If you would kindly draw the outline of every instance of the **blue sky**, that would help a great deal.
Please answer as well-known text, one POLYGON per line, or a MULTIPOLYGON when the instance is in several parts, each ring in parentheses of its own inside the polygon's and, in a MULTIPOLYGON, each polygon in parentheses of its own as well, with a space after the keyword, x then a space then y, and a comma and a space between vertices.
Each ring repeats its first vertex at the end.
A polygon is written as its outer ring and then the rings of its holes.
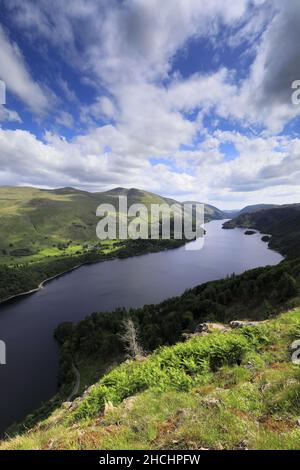
POLYGON ((7 91, 6 103, 0 107, 0 184, 52 187, 72 186, 93 191, 107 190, 115 186, 138 187, 182 200, 199 199, 228 209, 259 202, 290 203, 300 201, 300 151, 300 107, 291 102, 292 81, 300 79, 300 58, 299 37, 300 5, 298 1, 264 0, 214 0, 209 2, 197 0, 74 0, 68 5, 58 0, 0 0, 0 79, 5 82, 7 91))

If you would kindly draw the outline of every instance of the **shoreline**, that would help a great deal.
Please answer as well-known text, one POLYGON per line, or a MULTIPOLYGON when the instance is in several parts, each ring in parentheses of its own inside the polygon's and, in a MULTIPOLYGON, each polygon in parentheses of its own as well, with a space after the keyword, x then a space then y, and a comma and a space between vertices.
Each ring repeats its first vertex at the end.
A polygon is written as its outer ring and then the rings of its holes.
MULTIPOLYGON (((58 277, 73 271, 73 270, 78 269, 82 266, 85 265, 97 263, 103 261, 114 261, 118 259, 123 260, 115 256, 113 257, 112 257, 100 260, 86 261, 84 263, 80 262, 81 263, 76 263, 76 265, 69 269, 63 271, 53 276, 51 276, 39 283, 39 284, 35 289, 31 289, 30 291, 18 294, 15 296, 11 296, 11 297, 13 301, 13 297, 19 297, 22 295, 30 295, 30 294, 35 292, 42 288, 48 282, 58 277)), ((153 254, 151 253, 143 253, 143 257, 147 254, 153 254)), ((35 409, 33 410, 40 408, 36 406, 31 409, 35 409)), ((138 255, 135 255, 129 258, 133 258, 138 255)), ((102 270, 101 265, 98 270, 102 270)), ((201 284, 197 283, 195 287, 201 284)), ((20 423, 23 418, 19 420, 18 420, 20 423)), ((176 248, 179 249, 183 247, 181 247, 176 248)), ((14 304, 12 308, 14 309, 14 304)), ((178 294, 179 297, 181 294, 178 294)), ((168 251, 172 251, 174 250, 170 250, 168 251)), ((164 300, 161 301, 164 302, 164 300)), ((212 282, 214 281, 209 281, 212 282)), ((183 294, 184 292, 181 293, 183 294)))
POLYGON ((0 301, 0 309, 3 304, 16 300, 20 297, 25 297, 40 291, 48 282, 66 274, 70 273, 75 270, 81 267, 86 265, 100 263, 108 261, 113 261, 119 259, 119 260, 124 259, 133 258, 137 256, 142 256, 157 253, 164 251, 169 250, 180 248, 186 244, 185 242, 184 244, 178 247, 174 247, 164 248, 160 250, 156 251, 150 251, 143 253, 139 253, 123 258, 119 258, 118 256, 114 256, 103 259, 86 261, 79 264, 62 272, 56 274, 40 282, 37 287, 28 291, 23 292, 15 294, 0 301))
POLYGON ((39 291, 49 282, 55 279, 71 272, 85 265, 96 263, 99 263, 107 261, 111 261, 117 259, 117 258, 112 257, 114 258, 110 258, 103 260, 99 260, 83 262, 77 265, 62 272, 56 274, 40 282, 40 284, 35 288, 28 291, 22 292, 18 294, 15 294, 7 298, 0 301, 0 307, 2 306, 1 305, 14 300, 18 298, 19 297, 24 297, 30 295, 39 291))
MULTIPOLYGON (((255 234, 259 235, 261 238, 262 243, 263 242, 268 244, 268 249, 277 253, 284 258, 283 259, 282 261, 284 261, 288 259, 288 255, 287 255, 283 253, 277 248, 276 249, 271 246, 271 243, 274 236, 272 234, 268 233, 269 234, 260 231, 259 229, 253 228, 254 229, 240 226, 230 227, 224 227, 224 225, 223 224, 222 229, 223 230, 233 230, 237 229, 246 230, 251 230, 255 231, 255 234), (262 239, 265 236, 269 237, 269 241, 268 242, 264 242, 262 239)), ((228 220, 231 221, 231 219, 228 220)))
MULTIPOLYGON (((0 307, 5 304, 18 299, 20 297, 25 297, 38 292, 49 282, 55 279, 71 272, 81 267, 86 265, 100 263, 108 261, 112 261, 118 259, 122 259, 117 256, 113 256, 108 258, 83 262, 77 265, 62 272, 56 274, 40 282, 37 287, 28 291, 22 292, 18 294, 15 294, 7 298, 0 301, 0 307)), ((163 251, 176 249, 182 247, 180 246, 175 248, 176 247, 165 248, 161 250, 157 251, 151 251, 143 253, 136 254, 125 258, 124 259, 131 258, 138 256, 142 256, 163 251)), ((270 247, 270 243, 268 243, 268 249, 275 252, 279 254, 283 257, 283 262, 287 257, 278 250, 274 249, 270 247)), ((237 227, 229 228, 221 226, 223 230, 233 230, 236 228, 243 228, 241 227, 237 227)), ((258 230, 257 230, 259 235, 266 235, 258 230)), ((230 221, 232 219, 223 219, 226 221, 230 221)), ((185 243, 182 246, 183 246, 187 243, 185 243)), ((208 223, 212 221, 206 222, 208 223)))
POLYGON ((82 263, 74 267, 50 277, 42 281, 41 282, 37 287, 28 291, 13 295, 7 298, 0 301, 0 305, 2 305, 2 304, 18 298, 19 297, 27 296, 31 294, 35 293, 41 290, 47 282, 49 282, 54 279, 68 273, 73 271, 73 270, 77 269, 87 263, 82 263))

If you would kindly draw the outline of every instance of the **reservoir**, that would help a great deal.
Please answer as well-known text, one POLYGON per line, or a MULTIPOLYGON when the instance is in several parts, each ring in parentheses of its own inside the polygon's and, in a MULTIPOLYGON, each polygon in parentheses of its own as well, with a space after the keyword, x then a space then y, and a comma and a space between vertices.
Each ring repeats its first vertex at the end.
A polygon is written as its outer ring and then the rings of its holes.
POLYGON ((182 294, 185 290, 205 282, 222 278, 233 273, 238 274, 255 267, 278 264, 283 258, 280 254, 268 249, 267 244, 261 241, 261 233, 245 237, 243 229, 222 230, 223 221, 213 221, 206 225, 205 243, 201 250, 187 250, 183 247, 177 249, 120 260, 115 260, 84 266, 49 282, 38 292, 15 300, 0 307, 0 339, 6 342, 7 364, 0 366, 0 432, 4 431, 9 425, 20 420, 54 395, 57 391, 58 355, 58 347, 53 337, 53 331, 59 323, 66 321, 79 321, 89 314, 99 311, 110 311, 118 307, 138 307, 159 302, 171 297, 182 294))

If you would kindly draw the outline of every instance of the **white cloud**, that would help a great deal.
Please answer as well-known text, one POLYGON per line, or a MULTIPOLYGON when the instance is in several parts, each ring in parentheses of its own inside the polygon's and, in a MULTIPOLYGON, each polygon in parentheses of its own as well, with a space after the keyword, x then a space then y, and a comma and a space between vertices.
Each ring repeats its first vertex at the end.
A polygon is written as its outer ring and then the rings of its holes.
MULTIPOLYGON (((300 4, 298 0, 290 0, 286 3, 280 0, 266 1, 267 9, 265 13, 272 20, 267 28, 257 49, 257 53, 251 68, 249 76, 242 85, 239 96, 234 102, 234 109, 244 109, 244 116, 253 123, 259 123, 265 125, 270 131, 275 133, 280 132, 287 123, 300 114, 300 108, 292 105, 291 99, 292 91, 291 84, 300 77, 300 49, 298 45, 299 39, 300 4)), ((236 116, 240 117, 241 113, 237 111, 236 116)))
POLYGON ((16 44, 10 42, 2 27, 0 26, 0 62, 1 66, 0 73, 1 78, 6 84, 7 89, 15 94, 19 98, 35 113, 42 113, 48 108, 48 102, 46 96, 42 89, 32 78, 26 66, 25 61, 20 50, 16 44))
POLYGON ((157 76, 165 73, 169 68, 171 59, 176 52, 191 37, 214 35, 219 21, 226 25, 236 25, 244 15, 252 0, 209 0, 176 0, 176 4, 171 0, 146 0, 126 0, 121 3, 116 0, 103 0, 96 2, 92 0, 73 0, 67 8, 60 0, 41 0, 38 4, 32 0, 6 0, 6 6, 12 10, 14 20, 33 35, 37 34, 60 46, 64 56, 76 61, 76 67, 81 63, 81 69, 90 68, 109 83, 157 76), (80 44, 80 55, 77 59, 76 42, 80 44))
POLYGON ((4 106, 0 105, 0 122, 17 122, 21 123, 22 122, 21 118, 17 112, 8 108, 4 106))
POLYGON ((75 93, 70 87, 68 82, 61 77, 60 76, 57 80, 58 83, 63 93, 63 95, 64 99, 72 103, 78 103, 78 99, 75 93))
POLYGON ((175 160, 171 166, 166 162, 152 166, 147 159, 142 159, 137 156, 129 156, 127 146, 131 144, 110 125, 97 129, 88 136, 81 136, 70 142, 53 134, 46 134, 44 144, 33 135, 25 131, 10 131, 0 130, 0 183, 8 184, 15 180, 20 184, 29 184, 55 186, 72 185, 93 190, 107 189, 113 186, 141 187, 184 200, 189 199, 208 200, 229 208, 235 200, 241 203, 264 201, 271 202, 274 198, 278 203, 283 194, 286 202, 293 202, 295 197, 300 197, 299 179, 300 175, 300 139, 289 139, 285 137, 246 137, 238 133, 220 132, 208 136, 198 150, 185 155, 189 162, 188 168, 178 166, 174 171, 175 160), (239 153, 238 157, 231 161, 223 161, 220 145, 225 142, 232 142, 239 153), (117 140, 119 153, 105 151, 106 144, 117 140))
POLYGON ((93 104, 89 106, 85 106, 81 107, 80 113, 82 122, 92 125, 102 120, 112 120, 117 118, 118 112, 115 105, 112 100, 105 96, 99 96, 93 104))
MULTIPOLYGON (((300 196, 297 186, 299 179, 299 140, 276 136, 286 123, 300 114, 300 108, 293 107, 290 98, 291 79, 298 79, 300 58, 297 44, 300 10, 299 1, 229 0, 150 0, 100 1, 75 0, 67 7, 59 0, 35 2, 31 1, 11 0, 5 3, 12 9, 16 23, 36 38, 52 43, 85 82, 93 83, 99 95, 91 106, 80 106, 81 122, 89 125, 89 130, 69 142, 48 132, 44 143, 28 132, 0 131, 0 156, 2 175, 0 181, 12 180, 54 186, 65 184, 97 189, 118 185, 137 186, 182 198, 208 199, 230 205, 230 201, 269 201, 277 194, 287 200, 300 196), (176 53, 184 48, 191 39, 202 38, 222 48, 217 39, 221 31, 225 44, 232 48, 245 44, 247 54, 251 48, 252 65, 247 73, 239 76, 239 63, 233 64, 236 69, 230 70, 224 66, 211 73, 196 73, 186 78, 172 72, 172 62, 176 53), (208 131, 204 126, 206 116, 217 119, 223 118, 246 126, 262 126, 269 132, 253 137, 240 134, 208 131), (233 161, 225 161, 219 146, 227 142, 233 143, 240 154, 233 161), (156 159, 156 165, 151 165, 150 159, 156 159)), ((26 96, 35 96, 35 110, 45 107, 43 91, 31 78, 19 50, 9 44, 2 32, 8 57, 16 68, 16 57, 21 71, 17 69, 14 92, 24 100, 26 96), (25 75, 27 85, 24 89, 20 84, 25 75)), ((62 78, 57 81, 68 101, 78 106, 78 99, 66 80, 62 78)), ((65 127, 72 127, 72 116, 62 109, 55 120, 65 127)))
POLYGON ((56 119, 56 123, 63 126, 64 127, 68 128, 72 128, 74 125, 74 121, 73 117, 70 113, 63 111, 61 112, 60 112, 56 119))

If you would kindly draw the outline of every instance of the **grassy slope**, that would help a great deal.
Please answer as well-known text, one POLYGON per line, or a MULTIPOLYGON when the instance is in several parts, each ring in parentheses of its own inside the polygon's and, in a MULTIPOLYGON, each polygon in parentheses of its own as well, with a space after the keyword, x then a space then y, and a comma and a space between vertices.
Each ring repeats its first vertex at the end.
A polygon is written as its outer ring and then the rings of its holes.
MULTIPOLYGON (((135 189, 127 190, 120 188, 103 193, 90 193, 70 188, 54 190, 45 190, 22 187, 0 187, 0 220, 1 224, 0 239, 0 262, 10 263, 17 262, 37 261, 43 258, 55 256, 59 254, 70 254, 70 249, 80 251, 84 243, 90 243, 94 244, 99 242, 96 236, 96 226, 99 219, 96 216, 96 208, 103 203, 113 204, 117 208, 119 195, 128 196, 128 206, 137 203, 143 203, 149 208, 150 204, 174 203, 175 201, 147 192, 135 189)), ((221 212, 209 206, 206 210, 206 221, 221 217, 221 212)))
POLYGON ((289 345, 300 336, 300 310, 294 310, 257 326, 222 332, 213 332, 205 336, 197 336, 184 343, 160 349, 143 361, 127 362, 116 368, 87 391, 83 397, 77 399, 71 407, 64 405, 56 410, 32 430, 2 443, 1 449, 203 449, 299 449, 300 429, 299 425, 300 405, 299 366, 292 365, 289 345), (110 403, 104 412, 105 403, 110 403))
POLYGON ((269 246, 274 249, 291 258, 300 257, 300 204, 294 204, 271 209, 262 210, 253 213, 241 215, 231 221, 224 224, 224 228, 229 229, 237 227, 256 229, 264 233, 272 235, 272 236, 269 246))
MULTIPOLYGON (((70 188, 66 188, 55 190, 44 190, 26 187, 0 187, 0 301, 21 293, 36 289, 41 282, 50 277, 57 275, 85 262, 98 261, 113 257, 125 257, 177 247, 185 242, 179 240, 121 241, 116 240, 100 241, 96 236, 96 227, 99 220, 96 216, 96 208, 103 203, 111 204, 118 208, 118 196, 127 196, 129 206, 136 203, 144 203, 149 210, 151 204, 173 204, 175 201, 147 192, 134 189, 127 190, 123 188, 119 188, 103 193, 91 193, 70 188)), ((221 212, 209 206, 206 210, 206 221, 221 217, 221 212)))

